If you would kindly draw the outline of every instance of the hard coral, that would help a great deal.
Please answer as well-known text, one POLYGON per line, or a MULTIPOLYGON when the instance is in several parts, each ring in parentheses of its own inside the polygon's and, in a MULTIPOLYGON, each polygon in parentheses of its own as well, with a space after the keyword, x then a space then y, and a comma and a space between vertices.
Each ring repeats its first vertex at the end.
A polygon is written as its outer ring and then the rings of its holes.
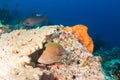
POLYGON ((73 34, 69 32, 64 30, 64 26, 59 26, 54 25, 56 26, 44 26, 36 29, 26 30, 15 30, 11 32, 6 34, 2 34, 0 37, 0 80, 47 80, 91 80, 94 78, 98 79, 99 80, 106 80, 102 71, 100 61, 97 57, 95 57, 87 51, 87 48, 85 48, 73 34), (41 62, 39 62, 44 64, 40 64, 37 62, 39 57, 42 57, 43 53, 44 54, 47 56, 45 57, 46 63, 41 62), (61 61, 58 65, 54 65, 54 61, 56 64, 56 61, 59 62, 59 59, 62 59, 61 61), (59 57, 62 56, 63 56, 64 52, 66 56, 63 60, 63 57, 59 57), (49 66, 48 60, 51 60, 51 64, 49 66), (84 64, 85 62, 85 66, 83 66, 84 64), (49 40, 46 39, 50 38, 49 39, 49 40), (65 49, 65 53, 64 51, 65 49))
POLYGON ((94 52, 93 51, 93 47, 94 48, 93 42, 91 38, 88 34, 88 32, 87 34, 88 28, 86 26, 82 25, 76 25, 72 27, 67 26, 65 29, 72 32, 72 34, 74 34, 76 38, 80 41, 81 41, 82 44, 87 48, 90 53, 94 52))

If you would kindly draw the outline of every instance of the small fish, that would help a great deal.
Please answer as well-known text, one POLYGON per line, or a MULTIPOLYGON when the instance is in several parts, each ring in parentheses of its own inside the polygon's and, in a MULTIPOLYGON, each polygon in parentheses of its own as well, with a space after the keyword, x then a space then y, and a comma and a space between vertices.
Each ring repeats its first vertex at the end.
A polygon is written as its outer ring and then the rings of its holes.
POLYGON ((41 23, 46 22, 48 21, 48 17, 47 16, 35 15, 36 16, 31 16, 25 19, 22 23, 23 26, 34 26, 41 23))
POLYGON ((52 64, 58 62, 59 62, 66 57, 65 53, 66 53, 64 49, 59 43, 49 42, 47 44, 46 42, 45 48, 46 48, 41 55, 38 60, 39 63, 48 64, 52 64))

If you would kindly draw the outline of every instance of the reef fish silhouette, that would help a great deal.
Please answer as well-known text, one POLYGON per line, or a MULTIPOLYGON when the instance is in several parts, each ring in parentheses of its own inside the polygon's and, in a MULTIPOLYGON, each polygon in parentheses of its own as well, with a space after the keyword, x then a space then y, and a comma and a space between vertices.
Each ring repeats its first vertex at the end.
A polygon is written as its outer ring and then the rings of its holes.
POLYGON ((27 18, 22 22, 23 26, 35 26, 37 24, 44 23, 42 22, 47 22, 48 21, 48 17, 46 16, 34 15, 36 16, 31 16, 27 18))

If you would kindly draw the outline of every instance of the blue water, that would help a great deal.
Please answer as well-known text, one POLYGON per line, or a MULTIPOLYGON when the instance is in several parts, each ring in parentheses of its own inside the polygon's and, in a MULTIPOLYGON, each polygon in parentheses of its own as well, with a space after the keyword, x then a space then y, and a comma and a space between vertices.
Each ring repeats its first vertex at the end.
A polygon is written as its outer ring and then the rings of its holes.
POLYGON ((88 26, 89 30, 89 34, 93 37, 97 35, 100 35, 102 39, 108 43, 113 47, 116 46, 120 47, 120 0, 0 0, 0 7, 3 7, 4 5, 8 5, 8 7, 11 12, 15 10, 16 8, 19 12, 19 14, 21 17, 25 17, 30 15, 34 13, 36 13, 48 15, 49 21, 53 23, 54 24, 61 24, 67 26, 65 25, 72 26, 78 24, 83 24, 87 26, 88 26))
POLYGON ((47 15, 49 20, 52 24, 58 25, 71 26, 78 24, 82 24, 88 26, 88 30, 89 34, 93 39, 94 40, 95 38, 99 39, 95 41, 95 49, 100 49, 98 48, 104 45, 108 48, 119 47, 119 48, 115 48, 113 51, 101 50, 94 52, 94 56, 95 55, 101 56, 103 60, 102 65, 103 69, 106 74, 106 75, 110 76, 110 79, 107 80, 114 80, 116 79, 112 79, 110 75, 108 74, 109 72, 114 74, 115 76, 116 74, 115 71, 117 72, 120 74, 119 69, 120 63, 120 0, 0 0, 0 9, 6 7, 4 8, 8 8, 8 9, 14 17, 21 20, 33 14, 38 14, 47 15), (112 65, 107 63, 111 63, 114 61, 119 61, 111 67, 110 66, 112 65), (114 66, 116 70, 115 70, 114 72, 114 66), (97 46, 96 48, 96 44, 97 42, 97 46))

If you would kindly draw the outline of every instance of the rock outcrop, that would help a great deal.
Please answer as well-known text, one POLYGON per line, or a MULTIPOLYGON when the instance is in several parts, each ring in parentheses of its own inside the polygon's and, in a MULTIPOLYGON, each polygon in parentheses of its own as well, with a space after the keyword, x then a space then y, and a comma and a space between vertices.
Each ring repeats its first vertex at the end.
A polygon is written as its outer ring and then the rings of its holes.
MULTIPOLYGON (((15 30, 9 33, 2 34, 0 37, 0 80, 56 80, 54 79, 63 80, 105 80, 104 75, 101 68, 100 58, 98 57, 96 57, 89 53, 89 52, 86 47, 82 45, 70 31, 66 31, 64 27, 62 26, 43 26, 43 27, 35 29, 27 30, 15 30), (57 54, 52 56, 61 56, 60 51, 64 49, 64 55, 66 55, 64 58, 56 63, 56 61, 53 62, 55 63, 48 64, 40 63, 39 60, 42 56, 41 57, 42 53, 46 54, 47 53, 48 54, 48 52, 44 53, 44 52, 46 49, 46 45, 51 42, 53 43, 57 43, 61 48, 62 45, 62 49, 58 48, 54 48, 57 49, 50 53, 49 54, 51 54, 54 52, 58 53, 57 54)), ((55 49, 53 48, 48 48, 52 46, 47 46, 47 48, 51 49, 55 49)), ((50 59, 49 56, 45 56, 48 57, 48 61, 50 59)))

